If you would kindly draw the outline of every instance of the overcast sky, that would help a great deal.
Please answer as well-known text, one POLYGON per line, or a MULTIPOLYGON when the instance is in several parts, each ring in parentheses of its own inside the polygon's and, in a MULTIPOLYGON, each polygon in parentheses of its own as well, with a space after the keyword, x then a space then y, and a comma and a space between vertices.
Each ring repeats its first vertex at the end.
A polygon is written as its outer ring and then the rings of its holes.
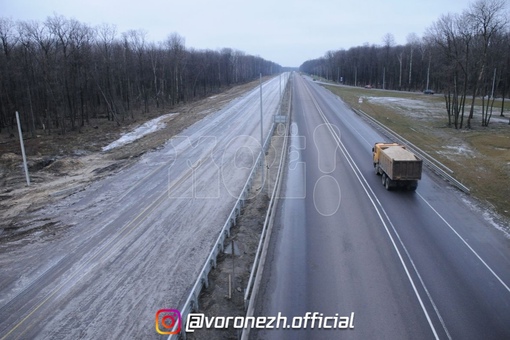
POLYGON ((101 0, 0 0, 0 16, 20 20, 36 20, 42 22, 54 13, 86 23, 93 26, 103 23, 115 24, 119 33, 132 29, 143 29, 148 33, 147 39, 154 42, 163 41, 171 33, 176 32, 185 38, 187 47, 198 49, 216 49, 229 47, 276 62, 283 66, 300 66, 304 61, 320 57, 330 50, 346 49, 365 44, 382 44, 382 38, 387 33, 393 34, 397 44, 405 44, 407 35, 414 32, 421 37, 426 29, 444 13, 461 13, 473 1, 465 0, 295 0, 101 0))

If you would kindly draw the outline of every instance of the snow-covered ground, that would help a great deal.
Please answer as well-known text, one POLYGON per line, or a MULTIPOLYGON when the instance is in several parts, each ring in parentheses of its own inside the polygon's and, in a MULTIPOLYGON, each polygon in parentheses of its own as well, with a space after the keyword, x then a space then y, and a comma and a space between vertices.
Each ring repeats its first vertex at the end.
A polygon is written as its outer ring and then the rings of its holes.
POLYGON ((440 117, 445 114, 440 110, 444 110, 444 104, 440 103, 423 100, 415 99, 392 97, 365 97, 365 100, 371 103, 384 105, 386 106, 390 106, 409 116, 419 118, 423 117, 424 118, 440 117))
MULTIPOLYGON (((366 102, 392 107, 399 112, 415 118, 424 118, 428 119, 433 118, 446 119, 446 110, 444 101, 432 101, 427 98, 423 100, 419 99, 415 99, 394 97, 363 97, 366 102)), ((504 123, 509 123, 509 117, 500 117, 500 109, 494 109, 491 119, 491 122, 504 123)), ((475 106, 475 118, 481 117, 482 106, 475 106)), ((465 115, 468 116, 470 107, 466 105, 466 110, 465 115)))
POLYGON ((438 154, 442 154, 448 157, 450 155, 458 155, 463 156, 467 158, 474 158, 476 154, 470 147, 464 144, 463 144, 461 145, 448 145, 442 146, 442 151, 437 151, 438 154))
POLYGON ((141 138, 146 135, 154 132, 165 127, 166 123, 165 121, 176 116, 179 113, 170 113, 156 118, 146 122, 132 131, 124 134, 117 140, 102 148, 102 151, 106 151, 128 144, 133 142, 141 138))

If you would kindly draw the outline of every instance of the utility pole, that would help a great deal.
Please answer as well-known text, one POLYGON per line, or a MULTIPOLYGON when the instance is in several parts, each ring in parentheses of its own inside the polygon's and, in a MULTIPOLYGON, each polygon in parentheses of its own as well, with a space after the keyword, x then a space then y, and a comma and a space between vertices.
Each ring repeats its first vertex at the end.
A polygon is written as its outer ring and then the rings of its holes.
POLYGON ((260 82, 259 80, 260 86, 260 132, 261 152, 260 154, 261 158, 261 188, 264 188, 265 177, 264 175, 265 159, 264 150, 263 129, 263 110, 262 89, 262 75, 260 72, 260 82))
POLYGON ((282 75, 280 72, 279 79, 279 99, 280 97, 279 104, 280 102, 279 106, 279 110, 278 114, 280 114, 281 108, 282 96, 281 79, 281 75, 282 75))

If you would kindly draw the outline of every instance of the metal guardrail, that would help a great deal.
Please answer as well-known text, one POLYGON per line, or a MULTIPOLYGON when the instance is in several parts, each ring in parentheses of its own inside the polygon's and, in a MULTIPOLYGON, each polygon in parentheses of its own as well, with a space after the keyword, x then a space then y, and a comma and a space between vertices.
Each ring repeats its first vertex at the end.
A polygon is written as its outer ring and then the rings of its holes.
MULTIPOLYGON (((275 204, 281 176, 284 162, 284 158, 286 154, 287 145, 288 139, 287 137, 289 129, 288 130, 288 124, 285 130, 285 136, 283 145, 280 157, 280 161, 275 182, 268 207, 261 235, 255 257, 254 261, 248 282, 245 293, 244 298, 245 309, 248 309, 248 305, 252 294, 253 282, 259 263, 263 245, 267 234, 268 225, 270 220, 273 216, 273 208, 275 204)), ((291 98, 289 101, 288 112, 286 116, 278 116, 281 117, 285 117, 286 118, 283 122, 287 121, 287 119, 290 115, 291 104, 290 106, 291 98)))
MULTIPOLYGON (((209 286, 208 275, 211 270, 216 267, 216 261, 217 257, 224 249, 224 242, 230 235, 230 230, 232 226, 235 226, 237 218, 240 214, 241 210, 244 205, 245 200, 259 166, 255 165, 251 171, 247 181, 244 186, 235 204, 221 230, 220 234, 217 239, 210 254, 206 260, 204 265, 186 301, 180 310, 182 321, 182 327, 181 333, 185 338, 185 321, 189 313, 199 308, 198 300, 201 292, 204 286, 207 288, 209 286)), ((274 122, 271 126, 269 134, 264 143, 263 152, 265 153, 269 144, 268 142, 274 131, 276 125, 274 122)), ((260 151, 255 164, 260 164, 262 152, 261 154, 260 151)), ((170 335, 168 339, 176 339, 178 335, 170 335)))
MULTIPOLYGON (((261 268, 263 268, 270 238, 266 236, 271 234, 274 217, 274 208, 278 200, 280 189, 280 179, 282 175, 287 151, 289 126, 286 125, 284 142, 282 148, 279 165, 275 182, 268 207, 256 254, 244 296, 244 303, 246 311, 246 316, 252 316, 254 309, 254 302, 258 288, 262 273, 261 268)), ((250 328, 245 329, 243 328, 240 339, 245 340, 249 338, 250 328)), ((290 117, 292 98, 292 92, 291 90, 289 101, 288 111, 286 116, 289 121, 290 117)))
POLYGON ((405 145, 419 157, 423 160, 424 164, 435 173, 450 183, 457 188, 465 193, 470 193, 470 189, 464 185, 448 173, 453 173, 453 171, 418 147, 378 121, 363 111, 358 109, 352 108, 355 113, 363 117, 380 130, 388 137, 397 142, 405 145))
MULTIPOLYGON (((271 138, 278 123, 273 122, 269 132, 265 140, 262 149, 257 158, 245 184, 234 206, 225 222, 215 243, 211 252, 207 258, 204 265, 197 278, 183 306, 180 310, 182 327, 180 333, 169 335, 168 340, 173 340, 177 339, 182 335, 185 339, 185 323, 189 313, 199 308, 198 300, 201 292, 204 286, 207 288, 209 284, 208 279, 208 275, 211 270, 216 267, 216 261, 217 257, 224 248, 225 239, 230 236, 230 228, 235 225, 237 218, 240 214, 249 191, 262 159, 261 157, 267 152, 271 138)), ((281 104, 280 102, 277 109, 279 113, 281 104)), ((172 331, 176 330, 178 325, 176 324, 172 331)))

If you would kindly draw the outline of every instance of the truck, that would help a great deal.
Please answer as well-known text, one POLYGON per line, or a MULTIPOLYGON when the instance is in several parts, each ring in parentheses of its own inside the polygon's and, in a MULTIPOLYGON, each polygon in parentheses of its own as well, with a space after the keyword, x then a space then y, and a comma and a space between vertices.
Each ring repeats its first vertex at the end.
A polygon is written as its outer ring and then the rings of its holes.
POLYGON ((382 184, 387 190, 391 190, 395 188, 402 188, 414 191, 418 186, 418 182, 421 178, 422 172, 423 161, 403 145, 396 143, 391 143, 377 142, 372 149, 373 155, 373 164, 376 175, 381 175, 382 184))

